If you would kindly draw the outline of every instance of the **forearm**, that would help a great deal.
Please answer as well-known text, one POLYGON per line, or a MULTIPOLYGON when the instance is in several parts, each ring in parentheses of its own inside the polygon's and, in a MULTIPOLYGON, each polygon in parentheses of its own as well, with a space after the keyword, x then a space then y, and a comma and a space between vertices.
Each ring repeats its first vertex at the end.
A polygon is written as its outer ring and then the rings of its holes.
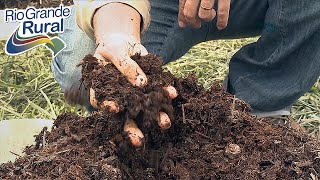
POLYGON ((79 27, 93 40, 95 40, 93 25, 94 17, 97 13, 102 14, 101 19, 105 19, 101 22, 110 22, 110 24, 103 24, 106 26, 102 29, 105 31, 107 30, 110 32, 116 31, 125 33, 132 32, 131 35, 140 38, 136 32, 141 32, 142 33, 146 31, 150 22, 150 16, 149 12, 150 8, 149 0, 74 0, 75 4, 76 12, 76 20, 79 27), (128 19, 128 15, 131 21, 132 18, 134 22, 128 23, 124 20, 128 19), (131 27, 137 27, 134 33, 131 28, 131 27), (139 25, 137 26, 132 26, 132 24, 139 25), (140 26, 139 19, 141 23, 141 28, 140 26), (119 23, 122 21, 123 23, 119 23), (109 30, 109 28, 113 28, 109 30), (126 28, 129 27, 130 29, 126 28))
POLYGON ((139 13, 132 7, 128 5, 121 3, 111 3, 105 5, 98 9, 94 15, 93 20, 93 25, 94 33, 97 43, 104 39, 113 34, 121 34, 132 37, 138 42, 140 42, 141 26, 141 17, 139 13))

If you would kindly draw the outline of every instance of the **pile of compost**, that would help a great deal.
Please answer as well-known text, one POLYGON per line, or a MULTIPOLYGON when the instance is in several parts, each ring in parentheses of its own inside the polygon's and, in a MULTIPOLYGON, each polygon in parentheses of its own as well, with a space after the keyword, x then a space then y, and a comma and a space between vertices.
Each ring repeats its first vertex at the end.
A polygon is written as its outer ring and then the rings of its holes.
POLYGON ((207 91, 201 86, 197 84, 197 79, 192 75, 185 78, 177 78, 168 72, 162 72, 162 60, 156 56, 150 55, 143 57, 136 54, 133 58, 145 72, 148 78, 148 86, 141 88, 133 87, 127 81, 116 69, 112 64, 100 65, 94 57, 87 55, 82 62, 82 80, 85 87, 94 89, 96 93, 96 98, 100 101, 107 99, 119 102, 121 113, 96 112, 88 117, 81 117, 69 113, 60 115, 55 121, 50 133, 46 128, 36 137, 36 144, 25 148, 26 155, 13 162, 0 165, 0 178, 41 179, 53 179, 57 178, 66 179, 316 179, 320 177, 320 145, 315 139, 302 132, 283 126, 275 126, 263 119, 258 119, 249 114, 250 108, 247 104, 224 91, 220 85, 215 84, 207 91), (145 135, 144 144, 141 148, 134 148, 128 140, 128 136, 123 130, 124 121, 128 118, 135 119, 139 127, 145 135), (172 127, 167 130, 161 130, 155 122, 159 111, 166 111, 172 119, 172 127), (161 88, 167 85, 172 85, 177 89, 179 96, 172 101, 161 88))

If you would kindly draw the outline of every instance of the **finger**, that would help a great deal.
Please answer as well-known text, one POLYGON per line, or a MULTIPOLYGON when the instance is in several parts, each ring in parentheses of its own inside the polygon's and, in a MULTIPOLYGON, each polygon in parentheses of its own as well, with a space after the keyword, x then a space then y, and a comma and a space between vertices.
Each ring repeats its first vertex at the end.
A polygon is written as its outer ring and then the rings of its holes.
MULTIPOLYGON (((142 70, 136 62, 130 58, 127 57, 126 60, 127 61, 129 62, 129 66, 125 67, 123 67, 127 69, 123 72, 119 69, 120 72, 126 76, 129 82, 136 86, 141 87, 146 85, 147 83, 147 78, 143 71, 142 70), (137 76, 133 76, 136 72, 137 76)), ((142 44, 131 41, 133 42, 129 42, 129 45, 132 47, 129 47, 129 55, 130 57, 138 53, 139 54, 142 56, 144 56, 148 55, 148 51, 146 49, 142 44)), ((126 65, 125 62, 124 65, 126 65)))
POLYGON ((207 22, 208 22, 212 21, 215 16, 216 16, 216 12, 213 8, 214 6, 215 0, 201 0, 200 6, 198 14, 199 18, 207 22))
POLYGON ((217 21, 217 28, 220 30, 224 29, 227 26, 229 17, 230 5, 230 0, 219 0, 218 4, 217 21))
POLYGON ((181 28, 185 28, 187 25, 185 17, 183 12, 186 0, 180 0, 179 3, 179 10, 178 19, 179 25, 181 28))
MULTIPOLYGON (((115 48, 110 46, 112 45, 108 44, 99 44, 96 50, 96 52, 100 52, 100 54, 106 59, 111 61, 122 74, 126 77, 129 82, 135 86, 137 86, 141 87, 147 84, 147 77, 137 63, 129 57, 134 54, 133 53, 135 48, 134 47, 139 43, 135 43, 133 39, 128 42, 124 42, 127 40, 120 39, 124 36, 120 34, 121 35, 114 35, 111 39, 110 37, 110 41, 114 41, 114 43, 119 45, 113 45, 116 47, 120 47, 122 48, 115 48), (125 44, 128 46, 126 47, 121 47, 119 44, 125 44), (127 52, 123 51, 123 48, 128 50, 127 52), (110 48, 112 51, 113 49, 112 54, 110 52, 110 48), (103 53, 102 55, 101 53, 102 51, 103 53)), ((136 49, 138 49, 142 51, 141 47, 140 47, 136 49)), ((140 52, 145 54, 147 52, 143 51, 145 52, 140 52)))
POLYGON ((166 113, 162 112, 160 112, 159 115, 158 125, 159 125, 161 129, 165 130, 170 128, 171 126, 171 121, 169 117, 166 113))
POLYGON ((127 55, 126 57, 119 59, 121 58, 117 58, 117 59, 113 61, 113 63, 122 74, 126 77, 129 82, 135 86, 142 87, 146 85, 147 83, 147 78, 145 74, 136 62, 129 57, 127 55))
POLYGON ((133 146, 137 147, 141 147, 143 143, 144 136, 140 129, 137 127, 136 123, 132 120, 129 119, 125 121, 124 127, 124 131, 127 133, 130 140, 133 146))
POLYGON ((118 113, 120 110, 119 105, 116 103, 118 102, 105 100, 103 102, 99 104, 99 103, 96 98, 95 96, 95 92, 91 87, 89 93, 90 99, 89 97, 90 103, 95 109, 99 109, 103 111, 106 111, 118 113))
POLYGON ((172 86, 170 85, 168 86, 163 88, 164 90, 168 92, 168 94, 171 99, 175 99, 178 95, 178 94, 177 90, 172 86))
POLYGON ((95 97, 95 91, 91 88, 90 87, 89 96, 90 103, 95 109, 99 109, 98 104, 98 102, 95 97))
POLYGON ((120 108, 117 102, 113 101, 104 100, 100 105, 100 109, 103 111, 107 111, 117 113, 120 111, 120 108))
POLYGON ((198 12, 198 8, 200 0, 187 0, 184 7, 183 13, 188 24, 195 28, 200 28, 201 26, 201 21, 198 16, 197 13, 198 12))

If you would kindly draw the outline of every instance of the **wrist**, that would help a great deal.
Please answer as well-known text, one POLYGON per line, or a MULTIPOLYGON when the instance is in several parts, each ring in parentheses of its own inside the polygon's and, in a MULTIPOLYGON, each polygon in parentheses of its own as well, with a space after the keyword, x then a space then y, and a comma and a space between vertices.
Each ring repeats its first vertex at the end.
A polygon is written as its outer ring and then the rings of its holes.
POLYGON ((141 43, 139 37, 133 36, 129 34, 121 32, 111 32, 109 33, 102 33, 98 36, 96 36, 96 44, 104 44, 106 45, 111 43, 112 44, 132 44, 141 43))
POLYGON ((139 13, 135 9, 128 5, 121 3, 110 3, 105 5, 98 9, 94 15, 93 20, 93 25, 95 38, 97 43, 109 39, 114 39, 113 37, 117 36, 122 38, 120 39, 127 39, 125 38, 131 39, 133 38, 136 42, 140 42, 140 28, 141 18, 139 13))

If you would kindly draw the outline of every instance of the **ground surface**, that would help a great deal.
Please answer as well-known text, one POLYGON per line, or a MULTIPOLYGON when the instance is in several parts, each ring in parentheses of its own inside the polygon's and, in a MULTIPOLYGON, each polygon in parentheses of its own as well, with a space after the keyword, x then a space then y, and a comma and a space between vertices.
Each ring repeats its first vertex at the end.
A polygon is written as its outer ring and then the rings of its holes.
MULTIPOLYGON (((250 108, 245 103, 224 91, 218 84, 214 84, 208 91, 198 85, 195 77, 177 78, 161 71, 161 60, 149 56, 147 57, 158 63, 148 64, 141 58, 137 61, 150 79, 149 86, 139 90, 132 87, 113 98, 117 100, 123 97, 145 97, 144 101, 149 101, 145 95, 151 92, 161 92, 160 88, 164 83, 149 76, 166 77, 166 82, 173 85, 177 88, 179 96, 171 102, 174 109, 173 118, 173 125, 168 131, 161 131, 157 125, 145 126, 147 120, 144 116, 147 109, 141 109, 136 117, 139 126, 146 135, 145 144, 142 148, 135 149, 128 143, 127 136, 122 130, 123 122, 129 112, 130 103, 123 100, 124 105, 122 113, 117 114, 98 112, 86 118, 71 114, 63 114, 58 117, 51 132, 44 130, 36 139, 37 144, 26 149, 27 155, 19 159, 14 163, 0 165, 0 178, 42 178, 95 179, 107 178, 112 179, 223 179, 305 179, 319 178, 320 172, 320 149, 319 142, 307 135, 284 127, 275 127, 267 122, 252 117, 248 112, 250 108)), ((87 57, 85 61, 83 80, 87 86, 102 90, 106 87, 93 84, 101 72, 107 69, 112 71, 116 68, 112 65, 104 67, 98 65, 93 58, 87 57), (94 69, 93 74, 88 76, 85 71, 94 69)), ((102 84, 107 82, 115 84, 115 88, 104 89, 111 93, 117 90, 117 84, 127 83, 126 78, 120 77, 99 82, 102 84)))

